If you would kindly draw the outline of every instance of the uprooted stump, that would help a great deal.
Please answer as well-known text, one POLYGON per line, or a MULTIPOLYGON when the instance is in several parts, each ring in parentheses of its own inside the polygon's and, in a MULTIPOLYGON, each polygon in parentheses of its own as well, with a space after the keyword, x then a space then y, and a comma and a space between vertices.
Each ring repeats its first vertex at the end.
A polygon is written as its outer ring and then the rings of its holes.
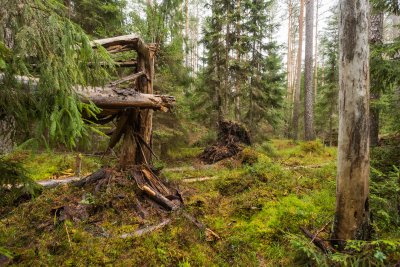
POLYGON ((119 171, 109 168, 103 168, 81 180, 72 182, 73 185, 80 187, 90 185, 95 185, 95 192, 99 191, 101 187, 107 185, 113 177, 124 177, 131 181, 134 181, 136 184, 135 188, 140 190, 140 193, 153 201, 168 211, 172 211, 178 209, 183 203, 182 197, 178 190, 169 189, 154 173, 150 168, 145 165, 136 165, 138 166, 133 166, 127 170, 123 171, 119 171))
POLYGON ((244 145, 250 145, 251 143, 249 134, 245 127, 236 122, 228 121, 220 121, 218 124, 218 135, 217 142, 210 146, 205 149, 200 156, 200 159, 204 162, 208 164, 212 164, 221 160, 234 156, 244 149, 244 145))

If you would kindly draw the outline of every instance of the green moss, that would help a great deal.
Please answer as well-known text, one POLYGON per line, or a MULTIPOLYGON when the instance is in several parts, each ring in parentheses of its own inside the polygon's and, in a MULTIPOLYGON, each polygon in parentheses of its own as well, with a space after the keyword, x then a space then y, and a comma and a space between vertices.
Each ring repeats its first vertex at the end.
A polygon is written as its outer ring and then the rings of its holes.
MULTIPOLYGON (((61 176, 73 176, 76 168, 76 161, 77 153, 62 153, 38 151, 19 150, 7 156, 8 159, 22 164, 32 179, 37 181, 60 177, 61 176)), ((101 167, 101 161, 99 157, 80 155, 81 159, 81 175, 83 176, 91 173, 101 167)))
MULTIPOLYGON (((66 222, 67 231, 63 223, 55 224, 51 210, 70 202, 79 203, 89 194, 83 189, 64 187, 46 191, 39 197, 18 207, 12 214, 0 220, 0 246, 5 248, 14 256, 14 265, 89 266, 105 265, 148 266, 299 266, 309 264, 311 260, 323 264, 325 259, 301 232, 299 227, 305 227, 314 233, 333 219, 335 201, 336 149, 323 147, 316 143, 296 143, 286 140, 272 140, 269 145, 274 149, 274 155, 259 148, 247 148, 238 156, 208 168, 195 169, 196 164, 188 165, 194 155, 192 148, 175 158, 187 158, 183 161, 186 167, 162 171, 165 177, 179 186, 185 201, 185 210, 218 234, 222 239, 207 241, 207 235, 178 213, 171 214, 172 222, 161 230, 143 236, 124 239, 119 238, 120 234, 132 232, 141 227, 158 223, 160 219, 157 215, 144 219, 138 217, 133 211, 131 202, 136 196, 131 186, 112 186, 106 192, 92 193, 93 199, 86 204, 95 215, 88 220, 66 222), (185 184, 182 178, 212 177, 216 179, 185 184), (124 199, 115 199, 114 195, 125 195, 124 199)), ((57 165, 59 170, 70 167, 68 162, 73 163, 74 155, 67 155, 66 159, 55 156, 50 160, 51 155, 32 155, 27 153, 18 155, 28 166, 35 158, 43 161, 37 165, 57 165)), ((397 255, 382 247, 381 252, 389 258, 397 255)), ((371 250, 372 257, 377 252, 371 250)))

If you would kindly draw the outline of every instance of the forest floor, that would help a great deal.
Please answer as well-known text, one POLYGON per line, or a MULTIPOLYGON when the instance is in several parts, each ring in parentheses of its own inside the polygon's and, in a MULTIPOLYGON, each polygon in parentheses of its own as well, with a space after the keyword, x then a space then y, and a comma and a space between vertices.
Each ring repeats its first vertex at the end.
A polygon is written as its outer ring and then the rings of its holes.
MULTIPOLYGON (((138 266, 297 266, 310 264, 310 258, 318 265, 329 264, 317 247, 301 233, 300 226, 314 233, 318 233, 319 238, 328 239, 334 213, 335 197, 336 148, 324 147, 320 142, 296 143, 286 140, 273 140, 255 147, 248 147, 236 156, 211 165, 203 165, 197 158, 202 148, 184 148, 170 153, 170 159, 160 176, 180 190, 185 203, 184 210, 173 212, 163 212, 159 210, 138 216, 137 203, 131 199, 136 197, 131 184, 123 182, 99 189, 78 188, 66 185, 44 190, 41 195, 10 210, 0 216, 0 255, 3 254, 3 262, 12 265, 35 266, 91 266, 95 265, 138 266), (210 235, 189 220, 187 214, 206 225, 215 234, 210 235), (59 211, 74 206, 74 214, 67 218, 61 218, 59 211), (84 206, 85 213, 79 214, 84 206)), ((13 154, 33 173, 36 180, 73 174, 74 155, 52 156, 48 153, 33 156, 24 150, 13 154)), ((381 261, 396 262, 400 257, 400 245, 391 240, 393 247, 386 255, 381 245, 381 261)), ((82 172, 87 174, 101 166, 99 157, 83 157, 82 172)), ((379 262, 376 249, 371 249, 362 257, 372 257, 379 262)), ((336 260, 340 261, 349 256, 338 254, 336 260)))

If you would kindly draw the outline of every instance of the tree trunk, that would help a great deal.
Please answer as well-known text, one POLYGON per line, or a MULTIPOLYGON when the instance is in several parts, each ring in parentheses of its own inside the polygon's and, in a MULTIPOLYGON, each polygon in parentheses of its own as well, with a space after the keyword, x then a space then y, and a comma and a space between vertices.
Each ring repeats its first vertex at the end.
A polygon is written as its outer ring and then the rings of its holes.
MULTIPOLYGON (((152 159, 151 152, 148 148, 151 148, 152 128, 152 118, 153 110, 143 110, 136 109, 125 111, 125 115, 129 117, 124 127, 124 135, 120 157, 120 167, 123 169, 128 169, 131 165, 150 164, 152 159)), ((136 73, 144 72, 147 75, 136 78, 136 87, 140 93, 152 94, 153 90, 154 70, 154 46, 146 45, 139 39, 135 40, 138 54, 137 59, 136 73)), ((100 41, 110 46, 110 40, 114 42, 115 37, 110 39, 100 41)), ((120 39, 124 37, 119 37, 120 39)))
MULTIPOLYGON (((13 116, 8 115, 0 113, 0 155, 6 153, 10 152, 14 146, 14 139, 16 132, 16 122, 13 116)), ((3 41, 6 47, 12 49, 14 46, 14 37, 13 33, 11 29, 11 25, 9 25, 6 19, 7 23, 4 28, 3 37, 3 41)), ((10 13, 5 15, 9 18, 10 13)))
POLYGON ((293 7, 292 0, 288 0, 288 26, 287 49, 287 93, 286 98, 288 107, 287 109, 288 111, 287 116, 287 137, 290 138, 291 126, 292 117, 293 91, 293 85, 292 81, 293 77, 293 61, 292 63, 293 56, 292 58, 293 50, 293 43, 292 39, 294 39, 294 36, 292 36, 293 30, 292 22, 293 16, 293 7))
POLYGON ((369 57, 368 30, 368 12, 369 6, 367 0, 340 0, 339 46, 339 133, 338 156, 336 202, 336 208, 332 239, 334 243, 338 245, 339 249, 343 249, 346 240, 354 239, 359 240, 365 240, 370 238, 369 216, 368 184, 370 168, 369 159, 369 57))
POLYGON ((316 17, 315 28, 315 45, 314 49, 315 53, 314 60, 314 102, 315 104, 317 96, 318 78, 318 30, 319 4, 320 6, 319 0, 316 0, 316 14, 315 19, 316 17))
POLYGON ((299 41, 298 46, 296 67, 297 69, 296 76, 297 74, 296 80, 295 91, 294 95, 293 118, 292 126, 293 132, 293 139, 296 140, 298 139, 299 116, 300 110, 300 106, 301 84, 301 78, 302 54, 303 32, 303 28, 304 6, 304 0, 301 0, 300 3, 299 27, 299 41))
POLYGON ((314 17, 314 0, 308 0, 306 4, 306 33, 305 56, 305 82, 304 115, 304 136, 305 140, 315 140, 314 123, 314 102, 313 79, 313 40, 314 38, 313 33, 314 25, 313 21, 314 17))
MULTIPOLYGON (((238 15, 236 23, 236 48, 237 46, 236 53, 236 57, 237 63, 240 67, 241 55, 240 47, 241 35, 241 24, 240 26, 241 20, 241 0, 236 0, 236 4, 237 10, 238 15)), ((241 118, 240 107, 240 85, 241 81, 240 74, 240 68, 238 68, 237 71, 236 75, 235 96, 234 100, 235 108, 235 120, 239 123, 241 118)))
MULTIPOLYGON (((379 88, 371 88, 371 93, 370 95, 372 104, 370 107, 370 146, 377 146, 379 141, 379 114, 380 112, 378 107, 374 106, 374 101, 379 101, 380 97, 380 93, 379 88)), ((383 43, 383 22, 384 16, 383 12, 375 12, 377 13, 372 12, 370 18, 369 37, 369 41, 370 45, 378 45, 383 43)), ((374 87, 378 87, 380 81, 375 81, 372 83, 374 87)))
POLYGON ((189 5, 188 0, 185 0, 185 37, 186 41, 185 54, 185 66, 188 67, 189 67, 189 46, 190 48, 189 41, 189 5))

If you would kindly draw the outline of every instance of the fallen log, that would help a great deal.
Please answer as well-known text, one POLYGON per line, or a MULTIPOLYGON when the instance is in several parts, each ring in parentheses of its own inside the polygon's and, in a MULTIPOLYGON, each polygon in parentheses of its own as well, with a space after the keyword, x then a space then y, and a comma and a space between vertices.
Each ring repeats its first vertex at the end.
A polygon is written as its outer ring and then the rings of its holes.
MULTIPOLYGON (((175 102, 175 98, 171 96, 147 94, 144 94, 133 90, 125 89, 119 89, 112 87, 90 87, 77 86, 72 89, 78 94, 81 101, 85 103, 89 103, 91 102, 103 110, 102 115, 110 115, 115 114, 115 110, 120 110, 128 108, 137 108, 158 110, 166 112, 172 108, 175 102)), ((23 76, 16 76, 15 79, 34 93, 40 79, 23 76)), ((0 82, 5 78, 4 74, 0 73, 0 82)))
POLYGON ((131 50, 135 50, 147 59, 148 59, 150 51, 150 47, 144 43, 144 42, 138 35, 134 34, 129 34, 131 35, 126 35, 108 38, 96 40, 92 41, 92 47, 95 48, 100 45, 106 49, 110 53, 116 53, 123 52, 131 50))
POLYGON ((37 183, 42 186, 46 188, 51 188, 66 184, 68 184, 79 180, 82 178, 78 177, 74 176, 75 177, 70 177, 62 179, 54 179, 42 181, 38 181, 37 183))
POLYGON ((87 89, 89 93, 85 92, 86 90, 82 89, 78 91, 79 96, 81 101, 85 103, 93 102, 97 106, 102 109, 114 109, 137 108, 144 108, 163 111, 165 112, 172 108, 175 102, 175 98, 171 96, 149 94, 145 94, 130 90, 124 90, 126 91, 123 95, 118 93, 111 88, 106 88, 90 87, 87 89))

